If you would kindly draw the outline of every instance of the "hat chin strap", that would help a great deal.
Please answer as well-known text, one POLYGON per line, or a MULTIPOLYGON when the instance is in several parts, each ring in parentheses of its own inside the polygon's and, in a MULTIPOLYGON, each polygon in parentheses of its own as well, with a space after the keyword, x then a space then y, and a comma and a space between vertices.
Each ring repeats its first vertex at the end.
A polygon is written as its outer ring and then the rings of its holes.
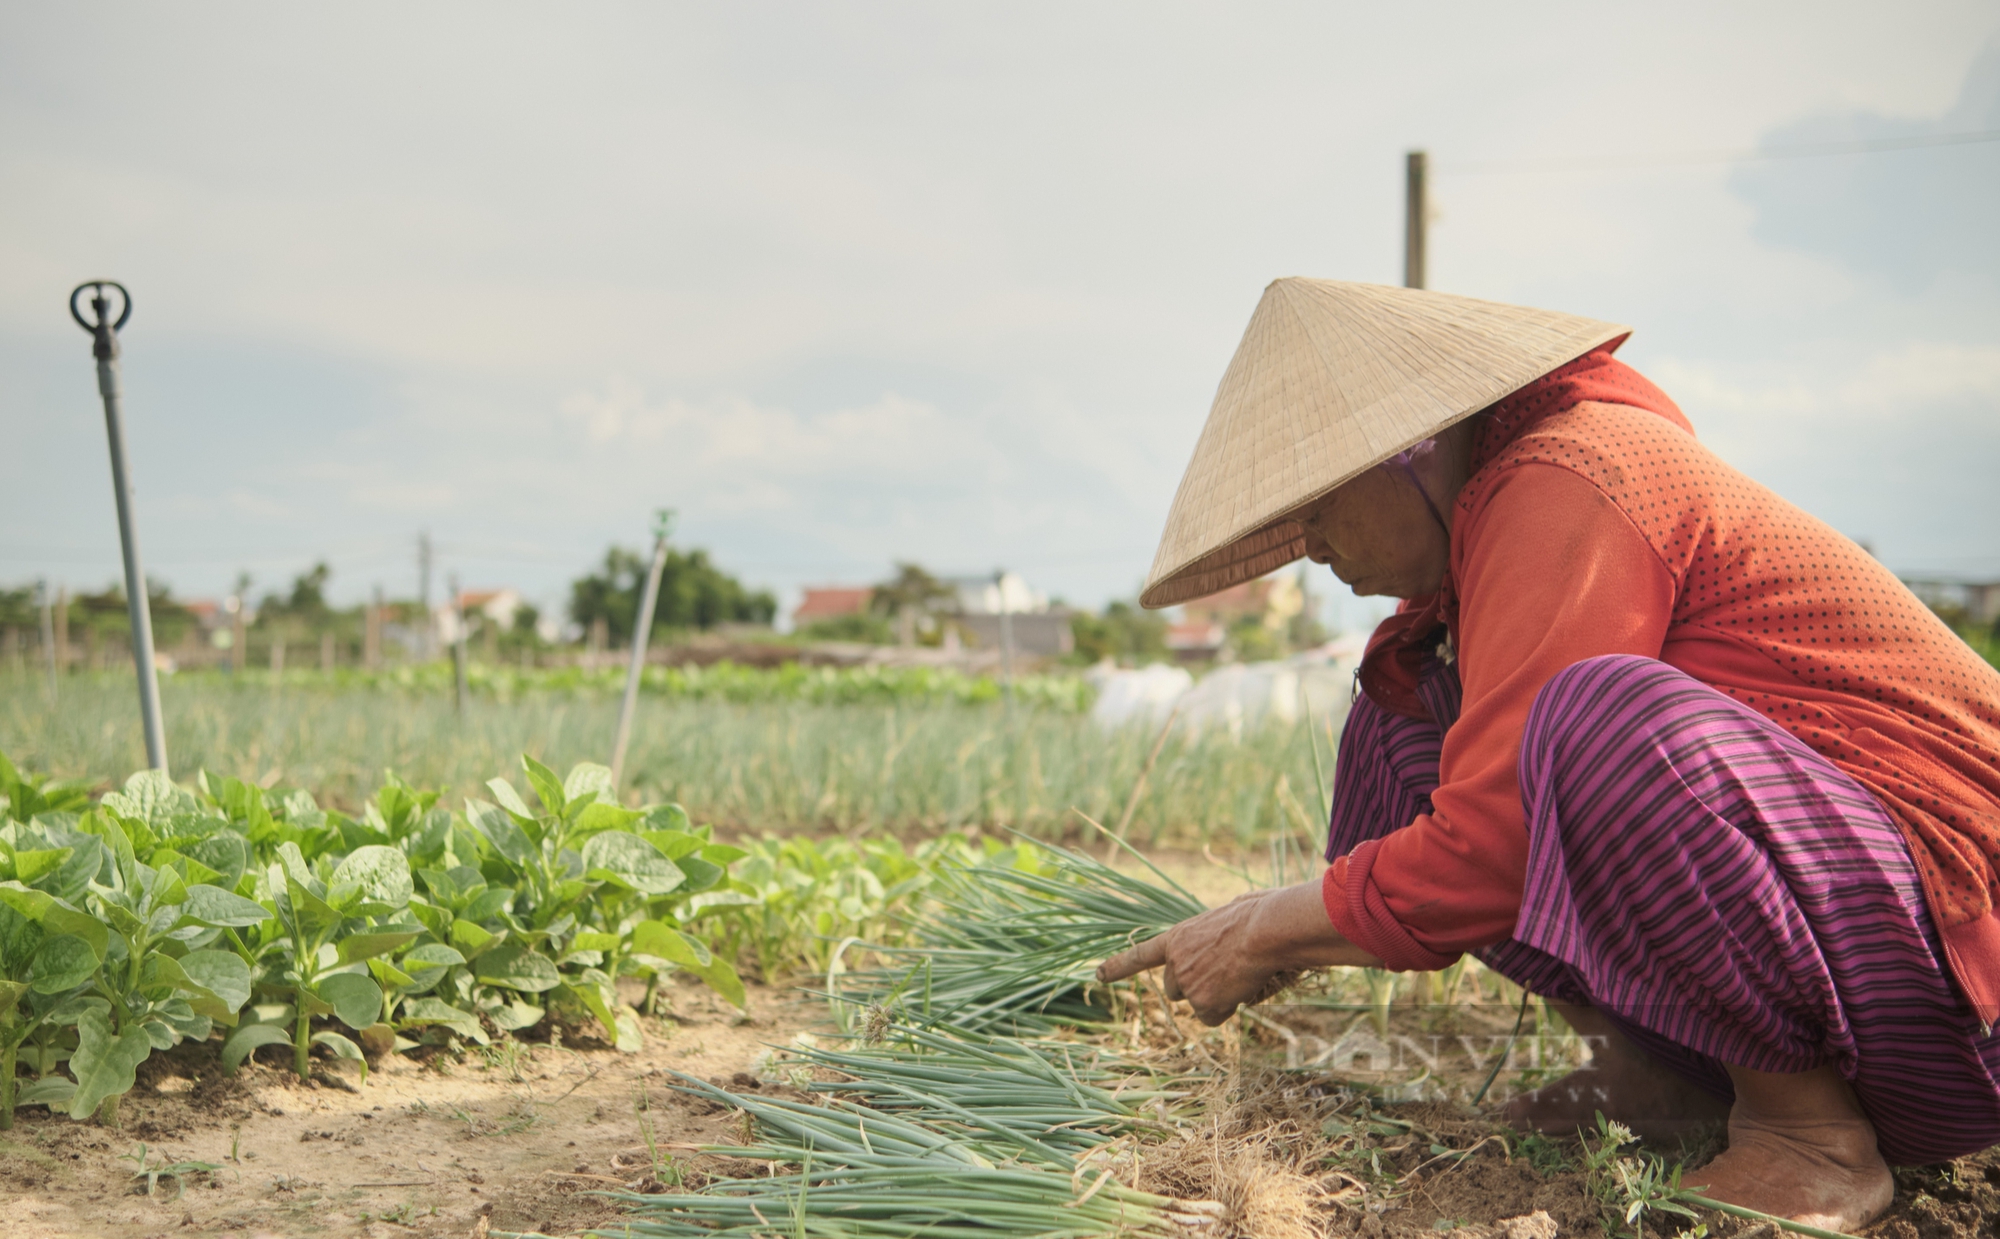
POLYGON ((1410 452, 1407 448, 1389 460, 1397 465, 1408 479, 1422 499, 1427 509, 1445 535, 1448 544, 1450 539, 1450 527, 1443 517, 1414 468, 1410 452))

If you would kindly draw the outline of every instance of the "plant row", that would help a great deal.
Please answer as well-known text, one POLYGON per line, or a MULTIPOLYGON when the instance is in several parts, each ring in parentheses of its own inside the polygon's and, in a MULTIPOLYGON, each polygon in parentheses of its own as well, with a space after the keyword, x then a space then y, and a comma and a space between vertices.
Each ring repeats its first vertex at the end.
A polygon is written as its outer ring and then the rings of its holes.
MULTIPOLYGON (((1008 688, 991 676, 967 674, 952 668, 863 666, 839 668, 788 663, 767 669, 724 661, 708 666, 649 666, 642 672, 642 690, 666 698, 742 703, 787 702, 832 705, 861 704, 900 705, 986 705, 1004 701, 1008 688)), ((625 666, 528 668, 474 662, 466 669, 470 689, 506 699, 533 692, 615 693, 623 689, 625 666)), ((369 671, 357 669, 286 671, 286 683, 450 692, 456 674, 447 660, 369 671)), ((1013 679, 1013 696, 1019 704, 1071 713, 1087 712, 1094 698, 1088 682, 1075 675, 1024 675, 1013 679)), ((269 672, 246 671, 245 681, 269 682, 269 672)))
POLYGON ((0 756, 0 1127, 11 1123, 16 1104, 41 1103, 80 1119, 115 1110, 150 1053, 223 1033, 222 1063, 232 1069, 261 1046, 286 1044, 302 1077, 315 1051, 356 1061, 365 1078, 367 1055, 459 1040, 481 1043, 550 1018, 597 1022, 621 1050, 640 1048, 639 1018, 617 995, 620 978, 646 985, 646 1006, 670 973, 691 973, 738 1007, 746 995, 730 957, 711 951, 708 921, 760 903, 761 893, 727 873, 745 850, 717 843, 675 804, 632 809, 618 803, 607 768, 584 762, 562 779, 530 757, 521 759, 528 794, 499 778, 456 811, 391 776, 357 816, 322 808, 303 790, 279 795, 242 780, 202 775, 186 788, 151 770, 93 802, 84 787, 24 775, 0 756))

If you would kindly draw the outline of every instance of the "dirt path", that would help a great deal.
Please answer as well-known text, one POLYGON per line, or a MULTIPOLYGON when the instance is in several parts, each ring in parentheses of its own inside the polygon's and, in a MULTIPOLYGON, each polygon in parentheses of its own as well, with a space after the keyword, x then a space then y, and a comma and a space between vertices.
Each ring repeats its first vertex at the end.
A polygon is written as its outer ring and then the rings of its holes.
POLYGON ((134 1239, 157 1236, 468 1236, 484 1217, 491 1229, 564 1233, 613 1220, 619 1211, 588 1192, 644 1183, 654 1173, 646 1142, 719 1141, 738 1137, 728 1113, 673 1093, 666 1085, 673 1070, 723 1081, 749 1067, 764 1047, 823 1021, 823 1007, 753 988, 749 1020, 697 988, 676 994, 677 1019, 649 1023, 647 1049, 636 1055, 518 1043, 447 1067, 392 1055, 354 1092, 351 1074, 303 1084, 280 1066, 257 1063, 228 1078, 215 1066, 212 1048, 187 1049, 152 1059, 124 1103, 121 1131, 23 1109, 12 1132, 0 1133, 0 1186, 10 1199, 0 1230, 12 1239, 134 1239), (193 1160, 216 1164, 216 1172, 160 1179, 150 1197, 135 1174, 142 1145, 148 1167, 193 1160))

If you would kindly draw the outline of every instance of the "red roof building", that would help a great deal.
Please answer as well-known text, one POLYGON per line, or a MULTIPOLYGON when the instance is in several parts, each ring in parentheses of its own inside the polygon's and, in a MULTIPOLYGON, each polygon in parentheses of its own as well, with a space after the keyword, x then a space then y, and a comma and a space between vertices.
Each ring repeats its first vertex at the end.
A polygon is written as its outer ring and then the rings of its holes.
POLYGON ((801 602, 792 615, 793 628, 797 629, 812 623, 848 615, 860 614, 867 610, 873 591, 869 586, 822 586, 804 588, 801 602))

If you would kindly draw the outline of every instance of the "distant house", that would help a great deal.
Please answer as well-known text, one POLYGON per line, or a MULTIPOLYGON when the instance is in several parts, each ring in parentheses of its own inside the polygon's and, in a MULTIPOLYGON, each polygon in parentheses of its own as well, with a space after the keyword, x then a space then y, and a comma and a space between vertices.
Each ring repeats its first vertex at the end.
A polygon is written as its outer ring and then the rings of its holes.
POLYGON ((1074 635, 1071 623, 1072 614, 1067 608, 1045 608, 1039 611, 1002 614, 996 613, 958 613, 949 617, 949 623, 969 644, 979 649, 1004 649, 1010 639, 1015 653, 1054 657, 1068 654, 1074 650, 1074 635))
POLYGON ((202 633, 230 624, 230 617, 224 605, 218 599, 189 599, 181 603, 181 607, 193 617, 202 633))
POLYGON ((481 616, 502 632, 511 629, 524 601, 518 591, 511 588, 482 590, 461 590, 456 599, 456 609, 449 603, 437 608, 434 619, 436 631, 442 641, 448 643, 458 640, 457 615, 462 613, 469 620, 481 616))
POLYGON ((792 614, 792 624, 795 631, 817 622, 866 613, 874 591, 870 586, 805 586, 801 602, 792 614))
POLYGON ((998 574, 945 577, 940 582, 953 592, 947 604, 950 627, 972 646, 982 649, 1003 649, 1010 640, 1016 653, 1052 657, 1068 654, 1075 648, 1070 610, 1060 607, 1051 608, 1047 595, 1033 589, 1018 573, 1006 572, 998 574))
POLYGON ((940 582, 955 593, 955 610, 961 615, 996 615, 1004 611, 1015 615, 1044 613, 1050 609, 1047 595, 1033 590, 1018 573, 1007 572, 996 575, 943 577, 940 582))
POLYGON ((1282 627, 1301 612, 1305 601, 1298 575, 1289 571, 1245 582, 1214 594, 1182 604, 1182 612, 1186 623, 1218 624, 1226 629, 1242 619, 1255 618, 1274 630, 1282 627))
POLYGON ((1221 623, 1206 619, 1191 619, 1170 624, 1163 640, 1167 649, 1179 658, 1186 660, 1212 658, 1219 654, 1227 640, 1227 628, 1221 623))

